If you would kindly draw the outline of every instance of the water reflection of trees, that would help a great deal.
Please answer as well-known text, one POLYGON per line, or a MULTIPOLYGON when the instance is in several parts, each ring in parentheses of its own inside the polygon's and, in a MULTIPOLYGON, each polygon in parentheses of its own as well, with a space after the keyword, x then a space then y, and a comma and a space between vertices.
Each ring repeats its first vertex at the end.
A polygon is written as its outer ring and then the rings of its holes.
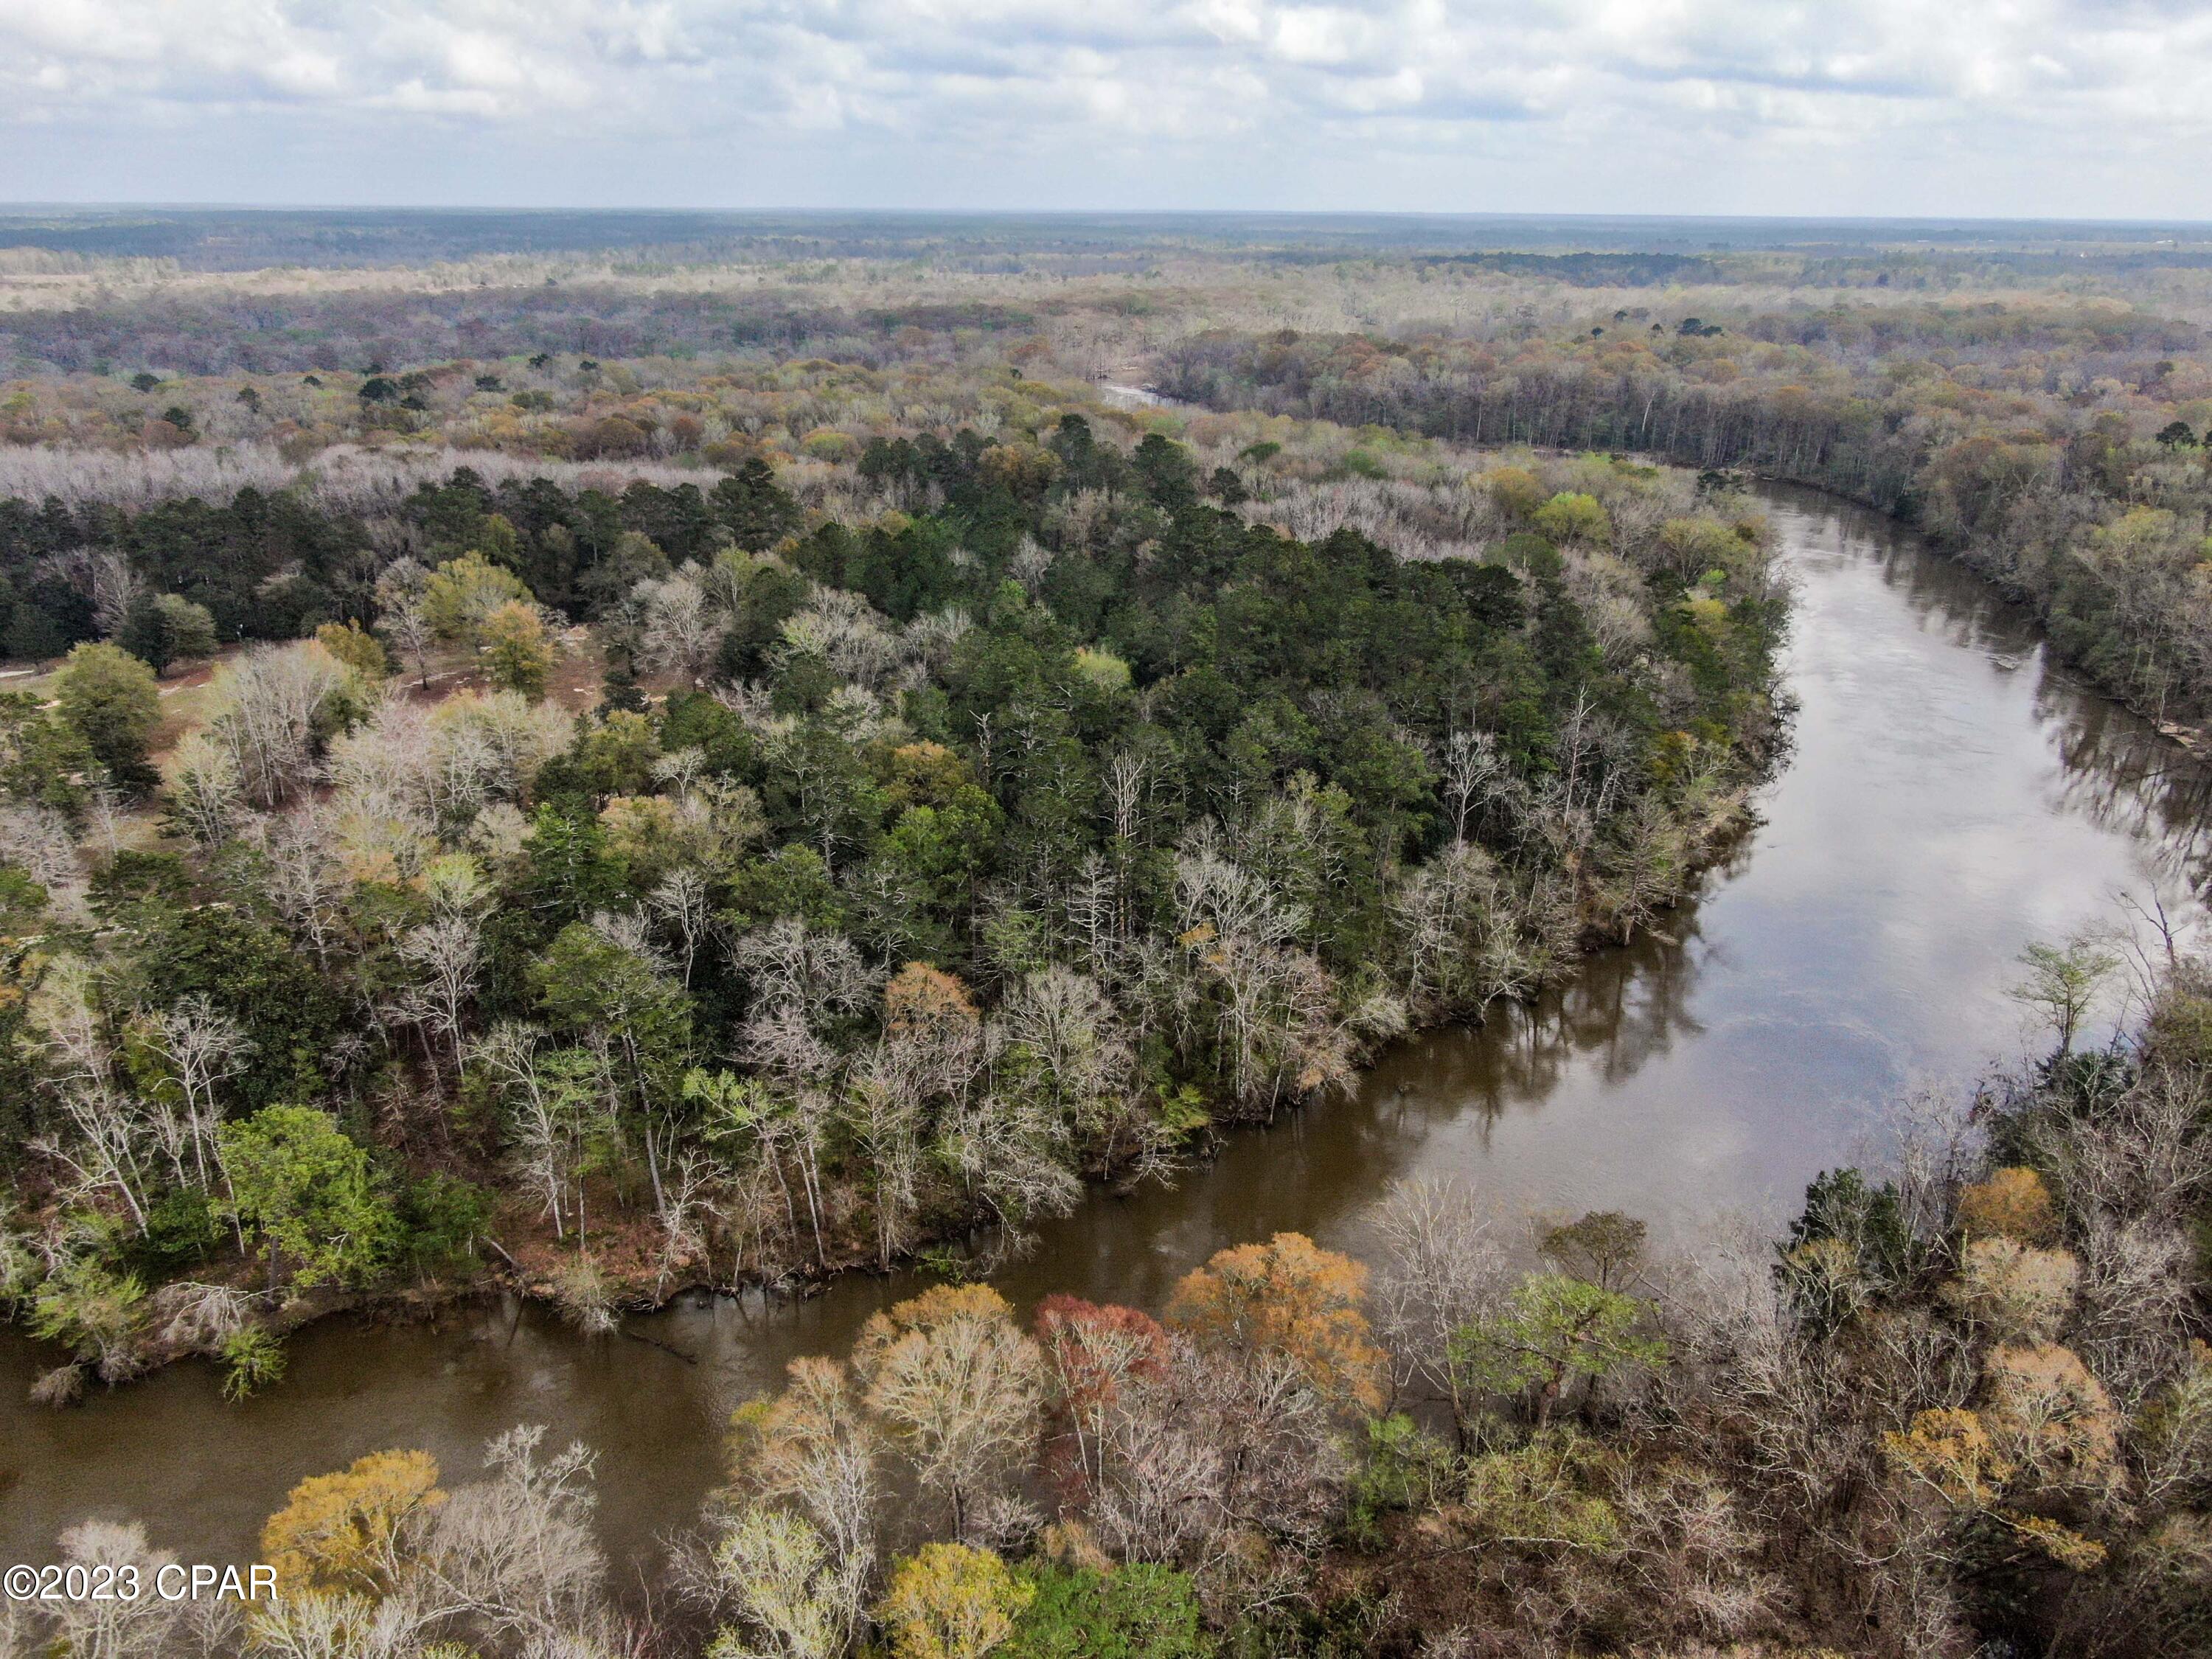
POLYGON ((1842 547, 1872 548, 1881 580, 1910 608, 1921 629, 1965 651, 1991 659, 2005 669, 2018 668, 2038 653, 2042 636, 2030 613, 2006 599, 1990 582, 1958 562, 1929 550, 1910 532, 1874 514, 1855 510, 1842 526, 1842 547))
POLYGON ((2212 848, 2206 837, 2207 805, 2212 802, 2212 769, 2157 733, 2146 721, 2122 708, 2078 686, 2059 672, 2047 670, 2036 690, 2033 705, 2037 720, 2051 735, 2063 772, 2060 804, 2099 827, 2135 838, 2159 875, 2190 893, 2199 890, 2212 870, 2212 848))
POLYGON ((1586 961, 1577 976, 1528 1006, 1503 1009, 1493 1021, 1494 1036, 1469 1078, 1462 1099, 1480 1111, 1486 1144, 1491 1127, 1509 1108, 1537 1108, 1556 1092, 1569 1070, 1594 1057, 1595 1073, 1607 1089, 1621 1086, 1649 1063, 1672 1052, 1678 1038, 1697 1036, 1704 1029, 1690 1011, 1692 993, 1711 947, 1704 942, 1697 904, 1691 901, 1663 920, 1672 927, 1666 936, 1648 933, 1629 946, 1601 951, 1586 961))
MULTIPOLYGON (((2056 659, 2029 615, 1973 572, 1928 550, 1910 531, 1863 508, 1836 505, 1832 520, 1844 550, 1855 544, 1874 550, 1881 580, 1909 605, 1923 628, 2010 671, 2032 671, 2031 714, 2051 739, 2062 775, 2057 805, 2099 828, 2136 841, 2160 879, 2193 895, 2212 877, 2212 845, 2206 835, 2209 805, 2212 806, 2212 767, 2160 734, 2149 721, 2088 687, 2056 659)), ((1796 500, 1789 504, 1818 522, 1826 505, 1819 499, 1796 500)))
MULTIPOLYGON (((1494 1005, 1482 1025, 1441 1030, 1395 1046, 1347 1098, 1323 1101, 1285 1115, 1270 1128, 1233 1133, 1212 1162, 1186 1171, 1173 1190, 1147 1188, 1117 1200, 1085 1202, 1073 1215, 1043 1225, 1034 1257, 996 1278, 1012 1291, 1066 1289, 1130 1301, 1164 1296, 1174 1277, 1220 1246, 1288 1229, 1329 1237, 1353 1226, 1391 1182, 1421 1170, 1431 1138, 1439 1131, 1470 1129, 1486 1145, 1496 1121, 1510 1109, 1539 1109, 1572 1066, 1592 1059, 1608 1087, 1622 1082, 1700 1028, 1687 1010, 1701 963, 1710 956, 1693 900, 1660 919, 1663 933, 1644 933, 1629 946, 1601 950, 1582 961, 1572 978, 1530 1005, 1494 1005)), ((1741 866, 1741 853, 1706 877, 1705 887, 1741 866)))
MULTIPOLYGON (((1429 1131, 1471 1122, 1486 1152, 1496 1122, 1511 1109, 1536 1109, 1555 1096, 1571 1070, 1587 1066, 1607 1091, 1624 1085, 1648 1064, 1671 1053, 1679 1039, 1699 1036, 1705 1029, 1691 1010, 1696 984, 1717 948, 1704 938, 1698 897, 1660 918, 1659 931, 1644 933, 1630 945, 1602 949, 1582 961, 1572 978, 1528 1004, 1493 1005, 1483 1025, 1431 1034, 1401 1047, 1370 1074, 1362 1089, 1361 1107, 1378 1133, 1374 1152, 1386 1161, 1414 1162, 1429 1131)), ((1705 877, 1702 894, 1739 871, 1749 854, 1742 847, 1705 877)))

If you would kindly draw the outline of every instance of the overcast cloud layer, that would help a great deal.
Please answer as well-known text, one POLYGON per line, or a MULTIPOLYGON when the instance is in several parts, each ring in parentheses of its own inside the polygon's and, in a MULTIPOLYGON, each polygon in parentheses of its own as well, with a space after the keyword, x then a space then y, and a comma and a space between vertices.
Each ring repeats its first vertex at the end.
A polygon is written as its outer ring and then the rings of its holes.
POLYGON ((0 0, 0 199, 552 205, 1200 208, 2212 217, 2212 6, 2180 0, 2058 4, 2050 0, 1419 0, 1364 5, 1273 4, 1266 0, 0 0))

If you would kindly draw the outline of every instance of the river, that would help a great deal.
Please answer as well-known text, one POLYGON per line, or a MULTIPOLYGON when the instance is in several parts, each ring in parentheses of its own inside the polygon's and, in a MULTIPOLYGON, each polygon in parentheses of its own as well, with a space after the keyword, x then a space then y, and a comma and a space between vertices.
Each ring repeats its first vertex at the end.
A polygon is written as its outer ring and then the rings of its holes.
MULTIPOLYGON (((1783 1217, 1820 1169, 1879 1151, 1887 1107, 1920 1086, 1960 1086, 2028 1045, 2022 1008, 2006 996, 2023 945, 2119 915, 2118 895, 2157 896, 2192 927, 2204 864, 2205 771, 2146 724, 2056 669, 2024 617, 1885 520, 1810 495, 1769 491, 1798 596, 1785 674, 1800 703, 1793 757, 1761 798, 1763 823, 1682 906, 1631 947, 1601 953, 1536 1006, 1498 1011, 1482 1029, 1430 1034, 1389 1051, 1353 1096, 1231 1137, 1218 1159, 1167 1189, 1091 1196, 996 1280, 1021 1305, 1054 1290, 1158 1307, 1179 1275, 1222 1246, 1291 1229, 1358 1254, 1380 1195, 1398 1176, 1451 1174, 1474 1184, 1511 1230, 1523 1215, 1617 1206, 1646 1217, 1670 1241, 1729 1211, 1783 1217)), ((27 1404, 27 1384, 53 1358, 13 1334, 0 1336, 0 1562, 45 1559, 60 1527, 89 1515, 137 1517, 185 1560, 248 1559, 260 1522, 296 1480, 386 1446, 427 1447, 453 1479, 465 1478, 484 1439, 520 1420, 599 1449, 601 1530, 618 1563, 648 1565, 660 1535, 687 1524, 719 1473, 720 1427, 732 1404, 775 1385, 790 1357, 843 1349, 866 1314, 922 1281, 851 1278, 802 1304, 700 1297, 628 1326, 641 1337, 584 1340, 534 1309, 474 1308, 416 1328, 331 1321, 295 1337, 283 1384, 240 1406, 222 1401, 212 1369, 194 1362, 57 1413, 27 1404)))

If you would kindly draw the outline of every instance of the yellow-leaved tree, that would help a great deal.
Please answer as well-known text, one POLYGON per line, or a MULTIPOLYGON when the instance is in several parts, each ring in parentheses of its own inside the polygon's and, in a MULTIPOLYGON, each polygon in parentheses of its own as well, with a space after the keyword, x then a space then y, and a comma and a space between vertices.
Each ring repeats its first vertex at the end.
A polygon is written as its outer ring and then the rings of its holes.
POLYGON ((497 689, 516 692, 532 702, 544 698, 549 688, 556 654, 549 634, 535 605, 521 600, 509 600, 495 607, 485 617, 481 629, 483 659, 487 676, 497 689))
POLYGON ((478 643, 487 621, 507 603, 530 603, 533 596, 520 578, 472 550, 439 566, 428 578, 421 595, 425 619, 435 637, 444 641, 478 643))
POLYGON ((1001 1647, 1013 1633, 1015 1621, 1034 1597, 1035 1589, 1017 1580, 995 1553, 964 1545, 933 1542, 898 1565, 876 1611, 897 1659, 981 1659, 1001 1647))
POLYGON ((286 1505, 265 1522, 261 1539, 261 1557, 275 1569, 280 1590, 286 1594, 352 1592, 378 1596, 391 1589, 406 1560, 408 1522, 446 1501, 436 1461, 426 1451, 394 1449, 368 1454, 339 1472, 307 1478, 291 1490, 286 1505))

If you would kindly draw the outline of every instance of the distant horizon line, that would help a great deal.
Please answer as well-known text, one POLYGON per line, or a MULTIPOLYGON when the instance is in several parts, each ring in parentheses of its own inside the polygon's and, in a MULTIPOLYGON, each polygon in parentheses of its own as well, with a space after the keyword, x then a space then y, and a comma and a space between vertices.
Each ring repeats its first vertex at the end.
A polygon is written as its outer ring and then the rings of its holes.
POLYGON ((495 203, 470 204, 110 200, 0 201, 0 218, 128 212, 258 213, 410 213, 430 216, 491 214, 518 216, 622 215, 730 218, 799 217, 1130 219, 1218 219, 1343 221, 1528 221, 1596 223, 1831 224, 1843 226, 2014 226, 2212 230, 2212 218, 2041 216, 1974 213, 1894 214, 1655 212, 1600 212, 1573 210, 1422 209, 808 206, 526 205, 495 203))

